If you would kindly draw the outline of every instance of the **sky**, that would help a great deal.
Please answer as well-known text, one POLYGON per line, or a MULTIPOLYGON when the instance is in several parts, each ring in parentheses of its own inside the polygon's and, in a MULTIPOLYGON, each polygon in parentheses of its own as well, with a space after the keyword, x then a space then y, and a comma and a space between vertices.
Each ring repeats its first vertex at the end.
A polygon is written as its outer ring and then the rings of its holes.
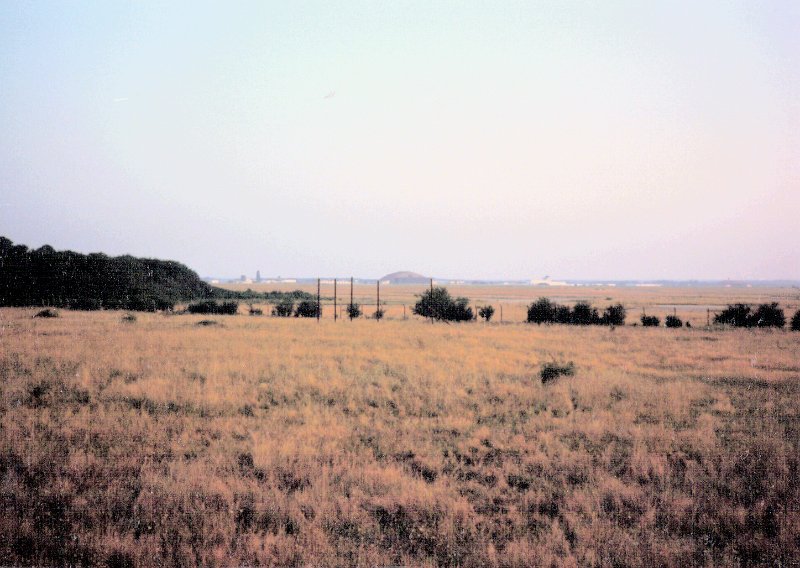
POLYGON ((799 1, 597 2, 20 2, 0 1, 0 234, 24 245, 180 260, 203 276, 338 276, 377 277, 400 269, 449 278, 686 279, 800 279, 800 5, 799 1))

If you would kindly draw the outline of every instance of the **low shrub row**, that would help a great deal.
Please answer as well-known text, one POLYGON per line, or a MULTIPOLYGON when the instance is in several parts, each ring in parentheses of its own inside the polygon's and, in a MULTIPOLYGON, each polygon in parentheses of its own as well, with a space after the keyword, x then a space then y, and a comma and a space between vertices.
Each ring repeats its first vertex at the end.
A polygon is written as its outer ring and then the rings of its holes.
MULTIPOLYGON (((774 327, 783 328, 786 323, 786 318, 782 309, 778 307, 777 301, 766 304, 761 304, 754 311, 750 305, 741 303, 730 305, 724 310, 715 316, 714 322, 718 324, 729 325, 735 327, 774 327)), ((799 311, 795 315, 792 321, 792 329, 797 330, 795 323, 798 318, 799 311)))
POLYGON ((192 303, 187 306, 187 311, 192 314, 207 314, 230 315, 235 315, 238 311, 239 304, 235 301, 226 301, 219 303, 213 300, 206 300, 198 302, 192 303))
POLYGON ((626 317, 626 310, 623 305, 618 303, 607 307, 601 316, 597 309, 587 302, 578 302, 571 308, 557 303, 545 297, 541 297, 529 306, 527 312, 527 322, 539 324, 546 323, 555 323, 577 325, 624 325, 626 317))

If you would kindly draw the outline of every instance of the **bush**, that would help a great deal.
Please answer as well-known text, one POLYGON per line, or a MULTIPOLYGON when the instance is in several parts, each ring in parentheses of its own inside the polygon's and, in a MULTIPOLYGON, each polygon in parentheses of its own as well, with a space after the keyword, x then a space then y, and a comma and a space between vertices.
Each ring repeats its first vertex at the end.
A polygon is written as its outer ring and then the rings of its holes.
POLYGON ((602 317, 598 314, 598 310, 594 308, 587 302, 579 302, 571 309, 567 306, 556 303, 545 297, 541 297, 528 306, 527 323, 554 323, 580 325, 624 325, 626 314, 626 310, 622 304, 618 303, 606 308, 602 317))
POLYGON ((55 318, 59 317, 59 313, 53 309, 48 308, 40 311, 36 313, 33 317, 36 318, 55 318))
POLYGON ((206 300, 190 304, 186 307, 188 312, 194 314, 208 314, 231 315, 235 315, 238 311, 238 302, 234 301, 227 301, 219 303, 213 300, 206 300))
POLYGON ((273 317, 291 317, 294 312, 294 301, 289 298, 284 298, 277 304, 273 307, 271 313, 273 317))
POLYGON ((562 307, 545 297, 540 297, 537 301, 533 302, 528 308, 527 315, 527 322, 539 324, 544 323, 553 323, 557 321, 557 312, 558 308, 562 307))
POLYGON ((565 364, 564 363, 550 362, 542 364, 540 372, 540 377, 543 385, 556 379, 560 376, 573 376, 575 372, 575 368, 574 363, 571 361, 565 364))
POLYGON ((715 315, 714 322, 717 324, 730 325, 736 327, 748 327, 751 320, 751 309, 750 305, 738 303, 739 304, 730 305, 724 310, 718 314, 715 315))
POLYGON ((263 315, 263 310, 259 308, 255 308, 251 307, 250 309, 249 307, 249 315, 254 316, 259 316, 263 315))
POLYGON ((683 326, 682 320, 676 316, 672 315, 668 315, 665 319, 665 326, 668 328, 678 328, 683 326))
POLYGON ((219 325, 219 323, 213 320, 202 320, 198 322, 195 324, 198 326, 215 326, 219 325))
POLYGON ((590 325, 600 323, 600 320, 597 309, 592 307, 588 302, 577 302, 573 308, 572 311, 571 323, 578 325, 590 325))
POLYGON ((621 303, 617 303, 606 308, 600 322, 603 325, 618 326, 622 326, 625 324, 626 314, 626 310, 621 303))
POLYGON ((759 327, 774 327, 783 328, 786 323, 786 319, 783 310, 779 308, 777 303, 775 302, 768 304, 761 304, 752 315, 751 325, 759 327))
POLYGON ((478 313, 481 318, 488 322, 490 321, 495 311, 492 305, 484 306, 478 309, 478 313))
POLYGON ((415 305, 412 312, 425 318, 429 317, 439 321, 471 321, 473 318, 473 310, 468 306, 469 300, 466 298, 452 298, 446 288, 442 287, 434 287, 421 295, 419 300, 415 305))
POLYGON ((170 311, 174 308, 174 303, 171 301, 162 297, 158 297, 142 294, 135 294, 126 301, 106 306, 111 309, 127 309, 137 311, 144 311, 153 312, 161 310, 170 311))
POLYGON ((385 310, 378 308, 373 314, 374 319, 379 320, 383 319, 383 318, 385 314, 385 310))
POLYGON ((299 302, 296 308, 294 315, 296 317, 313 318, 317 317, 320 310, 318 305, 316 301, 304 300, 299 302))
POLYGON ((660 319, 656 316, 648 316, 644 314, 641 317, 641 322, 642 326, 647 327, 658 327, 660 324, 660 319))
POLYGON ((800 331, 800 310, 799 308, 792 318, 791 323, 791 330, 794 331, 800 331))
POLYGON ((571 311, 569 307, 564 305, 558 305, 557 303, 555 310, 555 318, 554 322, 561 324, 568 324, 572 323, 572 315, 571 311))
POLYGON ((348 316, 351 320, 360 317, 362 313, 359 303, 352 303, 347 305, 347 310, 348 316))
POLYGON ((730 325, 736 327, 776 327, 781 328, 785 326, 786 320, 783 310, 779 308, 777 302, 767 304, 762 304, 753 312, 750 305, 740 303, 729 306, 719 314, 716 315, 714 321, 718 324, 730 325))
POLYGON ((134 323, 137 321, 137 317, 133 314, 124 314, 126 315, 122 316, 121 321, 124 323, 134 323))

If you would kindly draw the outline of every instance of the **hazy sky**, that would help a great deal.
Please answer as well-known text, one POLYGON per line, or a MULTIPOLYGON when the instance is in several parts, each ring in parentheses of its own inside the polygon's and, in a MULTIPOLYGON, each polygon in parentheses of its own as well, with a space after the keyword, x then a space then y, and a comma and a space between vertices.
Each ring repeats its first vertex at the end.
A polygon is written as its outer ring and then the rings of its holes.
POLYGON ((376 277, 401 268, 441 277, 529 278, 546 274, 561 278, 800 278, 800 2, 455 2, 53 3, 0 1, 0 234, 27 245, 177 259, 204 275, 315 275, 376 277))

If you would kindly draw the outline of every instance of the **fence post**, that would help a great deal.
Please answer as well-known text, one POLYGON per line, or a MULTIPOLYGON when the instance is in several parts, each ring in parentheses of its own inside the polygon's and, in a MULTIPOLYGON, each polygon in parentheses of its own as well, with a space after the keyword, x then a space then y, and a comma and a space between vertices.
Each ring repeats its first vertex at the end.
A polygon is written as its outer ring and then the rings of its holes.
POLYGON ((334 278, 334 321, 337 321, 338 317, 337 304, 337 280, 338 279, 334 278))
MULTIPOLYGON (((348 314, 350 314, 350 310, 352 308, 353 302, 353 279, 352 275, 350 281, 351 279, 350 285, 351 283, 350 290, 350 305, 348 308, 348 314)), ((350 315, 350 319, 352 322, 352 316, 350 315)))
POLYGON ((317 308, 316 312, 317 322, 319 323, 321 315, 320 289, 320 284, 321 280, 322 279, 318 278, 317 295, 317 308))
POLYGON ((503 323, 503 307, 501 303, 500 306, 500 322, 503 323))
POLYGON ((379 323, 381 319, 381 317, 379 314, 380 310, 380 281, 378 278, 377 283, 377 299, 376 318, 379 323))

